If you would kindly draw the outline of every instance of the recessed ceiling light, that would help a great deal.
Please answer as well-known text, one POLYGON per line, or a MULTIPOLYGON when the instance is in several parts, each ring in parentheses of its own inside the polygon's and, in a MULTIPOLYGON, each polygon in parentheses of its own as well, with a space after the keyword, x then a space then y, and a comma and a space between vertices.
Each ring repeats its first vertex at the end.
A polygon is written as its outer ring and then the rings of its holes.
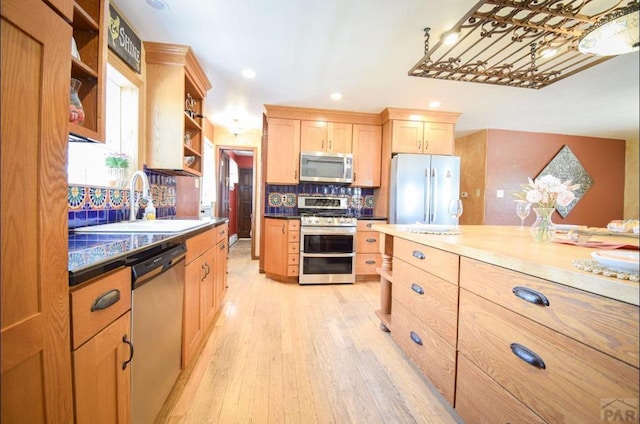
POLYGON ((432 101, 427 105, 431 108, 437 108, 441 106, 441 102, 439 101, 432 101))
POLYGON ((330 95, 331 100, 338 101, 342 99, 342 94, 338 92, 335 92, 330 95))
POLYGON ((165 10, 169 9, 169 7, 167 3, 163 0, 147 0, 147 3, 152 7, 158 10, 165 10))
POLYGON ((255 78, 256 74, 254 70, 248 68, 243 70, 242 71, 242 76, 248 79, 252 79, 255 78))

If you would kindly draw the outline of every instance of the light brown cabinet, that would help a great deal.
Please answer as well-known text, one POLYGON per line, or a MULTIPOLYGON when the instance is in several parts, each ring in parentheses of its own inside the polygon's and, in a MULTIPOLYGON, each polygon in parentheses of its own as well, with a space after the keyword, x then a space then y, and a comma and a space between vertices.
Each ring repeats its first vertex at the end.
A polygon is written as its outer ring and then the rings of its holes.
POLYGON ((416 121, 410 121, 394 120, 392 123, 392 138, 391 149, 392 153, 438 154, 443 155, 452 155, 454 152, 454 125, 449 123, 435 123, 416 121))
POLYGON ((104 0, 78 0, 73 2, 73 38, 77 46, 79 58, 71 56, 71 77, 80 81, 79 96, 84 112, 84 123, 69 122, 69 133, 95 141, 105 142, 106 81, 107 29, 108 2, 104 0))
POLYGON ((320 121, 301 121, 300 150, 304 152, 321 152, 344 153, 352 153, 352 143, 353 125, 348 123, 340 123, 320 121))
MULTIPOLYGON (((0 133, 0 186, 1 248, 2 253, 0 309, 2 313, 0 342, 1 380, 0 422, 6 423, 73 423, 72 380, 69 321, 68 249, 67 182, 66 167, 69 114, 69 91, 71 26, 42 0, 3 0, 0 4, 1 9, 0 133)), ((64 10, 69 10, 62 1, 55 1, 64 10)))
POLYGON ((299 274, 299 254, 300 232, 300 220, 293 220, 270 218, 265 218, 265 244, 269 248, 264 252, 265 260, 265 272, 267 277, 282 281, 296 281, 299 274))
POLYGON ((353 181, 352 186, 363 187, 379 187, 381 182, 381 159, 382 137, 382 127, 377 125, 369 125, 355 124, 353 127, 352 145, 353 153, 353 181))
POLYGON ((75 422, 79 424, 87 423, 122 424, 129 423, 131 419, 131 392, 130 388, 131 374, 130 360, 133 354, 130 325, 131 293, 131 270, 124 267, 86 283, 70 291, 70 301, 71 307, 75 422))
POLYGON ((227 273, 228 239, 228 223, 215 228, 217 232, 217 243, 215 247, 215 265, 214 284, 215 308, 216 312, 221 309, 223 299, 227 288, 227 273))
POLYGON ((298 184, 299 180, 300 152, 300 121, 293 119, 269 118, 268 122, 267 149, 266 182, 270 184, 298 184))
POLYGON ((149 42, 145 42, 146 82, 146 112, 148 144, 147 149, 147 164, 149 168, 161 170, 179 175, 198 176, 202 174, 202 155, 204 139, 204 102, 211 85, 190 47, 179 45, 149 42), (189 164, 187 158, 193 158, 193 162, 189 164))
POLYGON ((372 220, 364 220, 358 219, 357 223, 355 264, 356 268, 356 280, 362 280, 374 278, 378 275, 376 269, 381 267, 380 238, 380 233, 371 229, 372 225, 376 223, 386 223, 386 221, 372 220))

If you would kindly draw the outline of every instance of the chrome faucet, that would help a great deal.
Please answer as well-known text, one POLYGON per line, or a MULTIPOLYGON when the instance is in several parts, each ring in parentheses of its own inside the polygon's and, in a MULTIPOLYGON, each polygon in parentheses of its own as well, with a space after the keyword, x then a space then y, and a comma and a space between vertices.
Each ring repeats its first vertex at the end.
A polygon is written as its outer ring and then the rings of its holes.
POLYGON ((146 174, 141 169, 133 173, 130 183, 129 192, 129 196, 130 210, 129 221, 135 221, 138 213, 139 207, 138 203, 135 198, 135 193, 136 181, 137 177, 141 177, 143 185, 143 189, 142 198, 149 198, 150 196, 149 182, 146 174))

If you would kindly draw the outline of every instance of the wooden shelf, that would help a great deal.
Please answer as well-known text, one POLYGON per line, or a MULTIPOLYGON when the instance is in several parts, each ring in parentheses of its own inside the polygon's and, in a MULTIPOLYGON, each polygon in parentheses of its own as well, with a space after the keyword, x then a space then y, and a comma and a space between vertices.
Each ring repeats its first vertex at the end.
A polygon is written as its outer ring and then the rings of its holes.
POLYGON ((392 331, 392 319, 391 314, 385 314, 383 313, 379 310, 375 310, 375 313, 377 317, 381 320, 381 324, 382 324, 388 329, 386 330, 392 331))
POLYGON ((392 283, 393 281, 393 272, 391 271, 385 271, 380 268, 376 268, 376 273, 377 273, 383 278, 392 283))

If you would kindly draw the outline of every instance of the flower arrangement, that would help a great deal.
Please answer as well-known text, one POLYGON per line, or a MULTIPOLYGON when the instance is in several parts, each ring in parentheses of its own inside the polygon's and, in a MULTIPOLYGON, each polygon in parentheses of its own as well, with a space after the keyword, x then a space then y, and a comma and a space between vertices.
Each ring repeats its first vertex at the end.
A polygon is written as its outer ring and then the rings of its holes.
POLYGON ((109 168, 124 168, 124 169, 128 168, 130 163, 129 156, 125 153, 119 153, 111 152, 106 154, 105 159, 105 165, 109 168))
POLYGON ((575 200, 575 195, 573 191, 579 188, 581 184, 571 184, 571 180, 563 182, 558 178, 552 175, 545 175, 535 180, 528 178, 528 183, 522 185, 522 191, 513 194, 519 199, 525 200, 530 203, 539 208, 555 208, 559 206, 565 207, 575 200))

